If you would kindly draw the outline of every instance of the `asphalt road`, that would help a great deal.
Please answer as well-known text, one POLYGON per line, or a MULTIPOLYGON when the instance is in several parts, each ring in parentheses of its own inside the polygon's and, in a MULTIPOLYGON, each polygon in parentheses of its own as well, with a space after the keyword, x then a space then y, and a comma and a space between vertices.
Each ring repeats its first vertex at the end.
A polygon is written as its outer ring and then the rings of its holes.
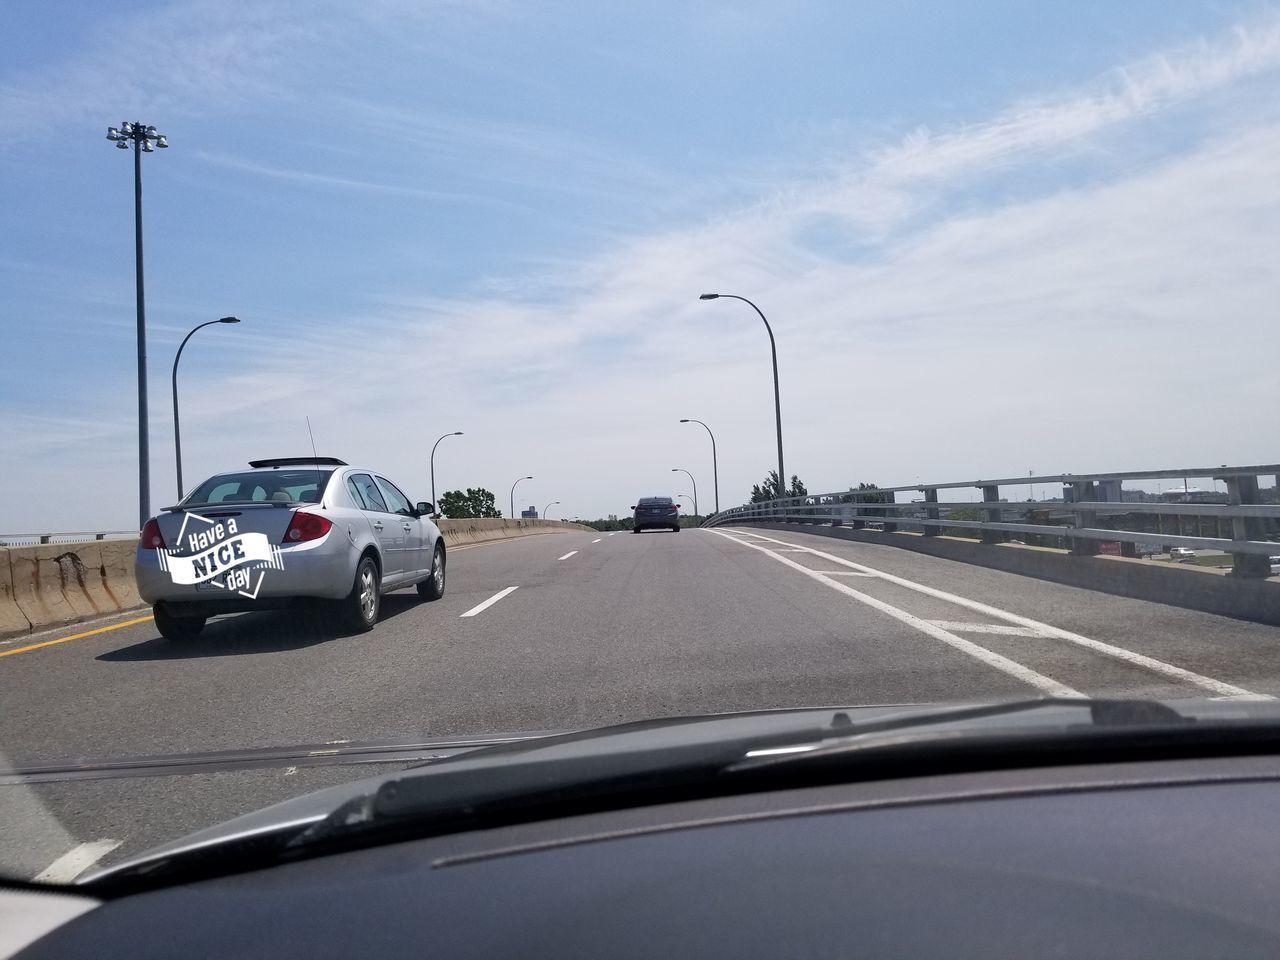
MULTIPOLYGON (((86 625, 0 643, 0 755, 9 762, 61 759, 569 730, 651 717, 773 707, 1023 698, 1050 694, 1161 697, 1280 697, 1280 630, 1270 627, 1072 588, 880 546, 845 542, 794 532, 724 529, 613 535, 566 532, 458 549, 451 554, 446 597, 426 604, 411 591, 385 597, 382 620, 371 634, 343 635, 321 618, 282 613, 244 614, 211 622, 197 642, 173 644, 159 638, 151 623, 86 625)), ((282 767, 123 779, 0 786, 0 873, 30 877, 49 869, 65 880, 96 859, 103 864, 307 790, 385 770, 387 766, 282 767)))

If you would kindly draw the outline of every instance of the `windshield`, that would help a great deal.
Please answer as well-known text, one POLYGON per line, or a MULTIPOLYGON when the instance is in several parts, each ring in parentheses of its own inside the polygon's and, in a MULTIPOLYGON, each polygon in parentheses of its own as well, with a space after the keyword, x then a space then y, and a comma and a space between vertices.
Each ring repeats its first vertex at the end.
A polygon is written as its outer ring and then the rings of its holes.
MULTIPOLYGON (((0 4, 4 332, 0 410, 0 877, 59 884, 267 806, 480 744, 668 718, 829 707, 857 725, 867 711, 996 707, 1038 698, 1207 703, 1262 719, 1280 694, 1280 325, 1280 7, 1248 0, 1207 3, 803 2, 229 4, 168 0, 0 4)), ((995 712, 986 726, 1028 724, 1036 711, 995 712)), ((793 750, 775 730, 761 750, 793 750)))
POLYGON ((295 471, 271 470, 216 475, 203 482, 183 500, 184 507, 231 502, 283 500, 290 502, 319 502, 332 471, 311 470, 295 471))

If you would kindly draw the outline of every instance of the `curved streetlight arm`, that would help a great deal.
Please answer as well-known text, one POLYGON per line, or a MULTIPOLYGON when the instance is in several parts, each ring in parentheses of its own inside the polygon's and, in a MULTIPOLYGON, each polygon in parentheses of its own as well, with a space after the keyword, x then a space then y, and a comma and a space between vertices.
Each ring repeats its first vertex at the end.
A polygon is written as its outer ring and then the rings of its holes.
POLYGON ((547 519, 547 514, 549 511, 550 506, 560 504, 560 501, 552 501, 546 505, 542 514, 542 519, 547 519))
POLYGON ((182 500, 183 492, 178 394, 176 377, 180 358, 187 343, 198 330, 211 325, 227 323, 239 323, 239 319, 232 317, 225 317, 219 319, 205 322, 198 325, 188 332, 181 342, 174 359, 171 374, 171 387, 174 419, 176 475, 178 500, 182 500))
POLYGON ((434 458, 436 450, 440 442, 450 436, 458 436, 464 434, 460 431, 454 431, 446 434, 437 439, 433 445, 430 456, 431 503, 434 515, 438 516, 440 512, 436 500, 436 490, 434 470, 434 458))
POLYGON ((705 293, 701 299, 731 298, 739 300, 751 306, 759 316, 766 328, 770 341, 774 384, 778 463, 779 488, 777 492, 780 499, 786 495, 787 487, 783 458, 783 446, 781 422, 779 381, 776 348, 773 332, 764 314, 756 304, 745 297, 729 294, 710 295, 705 293))
POLYGON ((691 472, 682 468, 672 468, 672 472, 684 472, 690 479, 693 487, 694 515, 699 515, 697 504, 697 490, 696 481, 691 472))
POLYGON ((519 482, 528 479, 533 479, 532 475, 519 478, 512 484, 510 496, 510 508, 511 518, 515 520, 514 503, 514 491, 519 482))
POLYGON ((718 463, 715 437, 709 426, 702 421, 692 418, 686 418, 681 422, 692 422, 703 426, 711 440, 713 459, 713 481, 715 505, 715 512, 719 514, 718 485, 718 463))

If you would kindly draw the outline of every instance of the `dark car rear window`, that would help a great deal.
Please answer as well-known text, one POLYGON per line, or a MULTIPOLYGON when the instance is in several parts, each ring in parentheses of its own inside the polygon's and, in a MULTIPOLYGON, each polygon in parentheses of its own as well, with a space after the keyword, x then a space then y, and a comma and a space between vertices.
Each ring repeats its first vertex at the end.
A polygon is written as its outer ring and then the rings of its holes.
POLYGON ((642 498, 638 501, 638 505, 648 506, 671 505, 673 502, 671 498, 642 498))
POLYGON ((319 502, 323 491, 333 471, 312 469, 300 470, 290 469, 224 474, 211 477, 194 490, 182 503, 187 506, 231 502, 262 501, 319 502))

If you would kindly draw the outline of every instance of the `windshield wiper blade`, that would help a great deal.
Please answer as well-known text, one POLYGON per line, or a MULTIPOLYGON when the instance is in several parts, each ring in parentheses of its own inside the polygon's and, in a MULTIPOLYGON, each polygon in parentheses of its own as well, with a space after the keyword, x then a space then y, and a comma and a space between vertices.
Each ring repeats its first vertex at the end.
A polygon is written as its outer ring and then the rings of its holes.
POLYGON ((1063 730, 1038 724, 1023 730, 1004 726, 938 730, 965 722, 1062 709, 1088 712, 1087 724, 1079 728, 1094 731, 1192 725, 1198 721, 1158 701, 1138 699, 1039 698, 1031 700, 915 712, 857 724, 838 713, 832 726, 837 735, 814 742, 752 751, 743 759, 726 768, 727 773, 754 772, 798 762, 812 763, 869 750, 911 744, 925 745, 986 738, 1051 733, 1059 736, 1063 730), (908 732, 910 736, 887 737, 883 735, 908 732))
POLYGON ((826 724, 779 734, 600 755, 546 759, 534 757, 492 767, 453 770, 438 764, 427 773, 410 772, 382 784, 374 794, 351 801, 293 839, 291 846, 303 846, 340 835, 411 821, 436 825, 480 822, 522 811, 522 817, 550 805, 562 813, 572 805, 591 807, 611 801, 644 802, 644 796, 719 792, 724 775, 806 755, 824 755, 893 731, 918 730, 922 739, 950 739, 933 729, 969 720, 1010 716, 1056 708, 1089 711, 1090 725, 1097 728, 1157 724, 1184 724, 1190 721, 1175 710, 1153 701, 1043 699, 907 712, 878 720, 855 723, 847 711, 833 710, 826 724))
POLYGON ((82 757, 46 760, 0 760, 0 786, 86 780, 116 779, 214 773, 281 766, 303 767, 345 765, 431 762, 486 747, 525 742, 558 734, 550 733, 518 733, 495 737, 473 738, 458 737, 423 740, 346 741, 213 751, 89 758, 82 757))

